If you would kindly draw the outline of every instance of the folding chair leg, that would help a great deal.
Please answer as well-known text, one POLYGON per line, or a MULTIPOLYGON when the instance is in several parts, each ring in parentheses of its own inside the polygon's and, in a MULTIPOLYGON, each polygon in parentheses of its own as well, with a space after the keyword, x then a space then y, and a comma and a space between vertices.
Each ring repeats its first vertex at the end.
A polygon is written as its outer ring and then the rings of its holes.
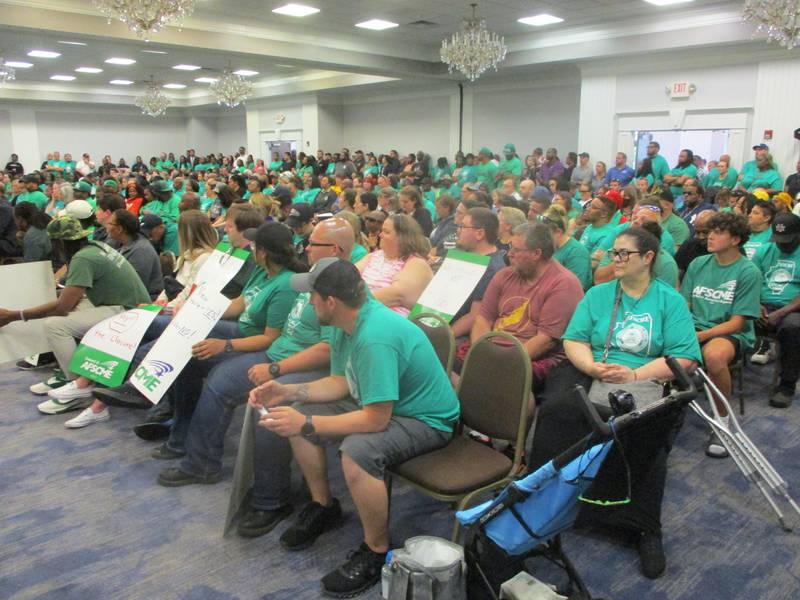
POLYGON ((739 390, 738 390, 740 410, 740 416, 745 416, 745 407, 744 384, 744 359, 742 358, 738 374, 738 382, 739 390))

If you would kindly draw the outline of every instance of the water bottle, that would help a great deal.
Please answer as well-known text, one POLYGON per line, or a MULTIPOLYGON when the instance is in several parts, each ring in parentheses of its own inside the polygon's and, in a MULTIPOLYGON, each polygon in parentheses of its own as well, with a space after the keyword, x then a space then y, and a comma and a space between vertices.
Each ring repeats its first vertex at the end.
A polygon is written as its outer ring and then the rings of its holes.
POLYGON ((391 574, 391 561, 393 552, 390 550, 386 556, 386 561, 381 570, 381 595, 384 600, 388 600, 389 596, 389 585, 391 574))

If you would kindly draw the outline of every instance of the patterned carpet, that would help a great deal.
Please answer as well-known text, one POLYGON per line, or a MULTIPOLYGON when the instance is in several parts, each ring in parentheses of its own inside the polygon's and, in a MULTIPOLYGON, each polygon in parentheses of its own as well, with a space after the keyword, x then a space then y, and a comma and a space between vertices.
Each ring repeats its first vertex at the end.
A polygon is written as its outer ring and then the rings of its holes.
MULTIPOLYGON (((27 373, 0 366, 0 390, 4 406, 0 427, 0 598, 77 600, 110 599, 172 599, 195 600, 251 599, 292 600, 320 598, 318 579, 342 560, 345 553, 360 542, 360 528, 337 466, 334 486, 350 518, 344 528, 322 537, 311 550, 288 554, 277 545, 278 531, 253 541, 221 536, 240 418, 233 423, 227 451, 225 480, 213 486, 167 489, 154 484, 158 472, 166 463, 149 459, 150 444, 140 441, 130 432, 142 413, 112 408, 112 420, 81 430, 66 430, 62 424, 68 417, 39 415, 27 386, 43 378, 41 373, 27 373)), ((571 532, 565 536, 565 547, 595 595, 618 600, 702 599, 785 600, 800 598, 800 534, 782 532, 757 490, 747 484, 730 460, 714 461, 701 452, 707 434, 697 418, 689 415, 672 454, 664 513, 668 571, 655 583, 640 576, 635 551, 598 536, 571 532)), ((772 367, 747 367, 748 414, 742 425, 800 497, 800 406, 781 411, 767 407, 766 394, 772 367)), ((448 536, 452 522, 448 507, 396 485, 392 518, 393 545, 400 546, 405 538, 424 533, 448 536)), ((788 516, 800 533, 800 517, 788 516)), ((378 587, 366 598, 379 598, 378 587)))

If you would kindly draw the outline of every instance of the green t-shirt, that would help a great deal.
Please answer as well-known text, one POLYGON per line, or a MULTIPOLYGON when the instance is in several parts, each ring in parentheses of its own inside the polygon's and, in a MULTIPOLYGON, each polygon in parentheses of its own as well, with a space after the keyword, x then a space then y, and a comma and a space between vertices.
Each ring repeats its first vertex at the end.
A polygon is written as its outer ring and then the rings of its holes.
POLYGON ((768 169, 763 171, 757 170, 751 174, 747 175, 742 179, 741 184, 744 187, 750 192, 760 188, 769 189, 783 190, 783 179, 780 174, 776 169, 768 169))
POLYGON ((556 250, 553 256, 560 264, 577 276, 585 292, 592 284, 592 280, 591 257, 586 247, 572 237, 569 237, 567 243, 556 250))
POLYGON ((44 211, 45 208, 48 202, 47 196, 40 191, 36 190, 32 192, 24 192, 18 195, 16 200, 16 204, 23 202, 29 202, 35 205, 40 211, 44 211))
POLYGON ((596 228, 592 223, 586 227, 580 238, 580 242, 586 248, 591 256, 597 249, 606 250, 612 247, 616 234, 616 226, 611 222, 596 228))
POLYGON ((161 171, 168 171, 173 169, 174 165, 173 161, 167 160, 162 161, 157 161, 156 166, 156 170, 161 171))
POLYGON ((739 185, 746 187, 744 182, 748 179, 752 179, 755 175, 758 170, 757 162, 754 159, 745 163, 742 167, 740 174, 742 178, 739 185))
MULTIPOLYGON (((685 167, 675 167, 669 171, 669 175, 682 176, 687 176, 690 178, 696 178, 697 174, 697 168, 693 163, 685 167)), ((682 185, 670 185, 670 190, 676 199, 684 194, 682 185)))
POLYGON ((303 198, 305 199, 302 201, 313 205, 315 199, 321 190, 320 188, 310 188, 312 189, 305 190, 302 194, 303 198))
POLYGON ((498 166, 491 160, 484 163, 480 163, 475 166, 475 170, 477 182, 485 184, 487 187, 488 192, 493 191, 496 185, 495 179, 498 172, 498 166))
POLYGON ((341 329, 335 327, 331 336, 331 374, 346 377, 351 396, 363 406, 374 403, 389 401, 393 403, 392 415, 415 418, 438 430, 451 432, 459 416, 459 404, 454 390, 429 341, 421 329, 406 319, 373 299, 368 299, 360 309, 353 332, 349 335, 341 329))
POLYGON ((747 242, 743 246, 747 258, 752 260, 754 255, 759 248, 769 243, 772 233, 771 227, 769 227, 765 230, 758 233, 751 233, 747 242))
POLYGON ((682 294, 690 306, 695 328, 699 330, 707 330, 728 320, 734 315, 745 316, 748 320, 744 330, 733 335, 739 342, 742 350, 752 347, 755 342, 754 326, 751 319, 757 319, 760 315, 760 299, 761 275, 756 267, 742 255, 733 263, 723 266, 718 263, 715 253, 695 258, 690 264, 684 276, 681 289, 682 294))
POLYGON ((293 272, 286 269, 271 277, 261 268, 255 268, 242 294, 246 307, 239 317, 239 328, 243 337, 263 334, 265 327, 282 329, 297 295, 290 287, 289 281, 293 272))
POLYGON ((280 159, 276 161, 271 161, 269 164, 269 170, 272 171, 280 171, 282 168, 283 163, 280 159))
POLYGON ((752 260, 753 264, 760 270, 764 277, 761 289, 761 303, 779 306, 786 306, 800 294, 800 246, 791 254, 783 253, 774 243, 770 242, 761 247, 755 254, 752 260))
POLYGON ((458 179, 461 184, 468 183, 472 183, 478 181, 477 169, 475 165, 464 165, 461 169, 459 173, 458 179))
POLYGON ((433 166, 431 169, 431 181, 435 183, 441 180, 444 175, 449 175, 453 172, 451 168, 448 164, 448 166, 441 168, 437 166, 433 166))
POLYGON ((298 177, 303 178, 304 174, 308 173, 312 175, 314 174, 314 167, 310 165, 305 165, 307 166, 302 166, 297 169, 297 173, 298 177))
POLYGON ((512 177, 521 178, 523 167, 522 162, 518 156, 514 156, 508 160, 504 159, 499 161, 498 172, 501 176, 501 179, 512 177))
POLYGON ((669 166, 665 158, 659 154, 651 158, 651 167, 655 182, 661 185, 664 176, 670 172, 669 166))
MULTIPOLYGON (((634 369, 642 366, 659 357, 672 356, 701 362, 701 354, 688 307, 678 292, 661 280, 654 279, 642 297, 635 299, 622 292, 609 345, 607 363, 624 365, 634 369)), ((562 339, 590 343, 594 360, 601 362, 609 329, 618 281, 609 282, 593 286, 579 303, 562 339)))
POLYGON ((662 229, 669 232, 675 244, 678 246, 682 245, 688 238, 690 233, 689 228, 685 221, 673 213, 671 213, 667 218, 662 220, 661 223, 662 229))
POLYGON ((738 172, 734 169, 729 167, 725 177, 720 177, 720 174, 717 168, 712 169, 702 180, 702 185, 704 188, 715 187, 724 187, 732 190, 736 187, 738 176, 738 172))
POLYGON ((65 286, 75 286, 85 288, 88 299, 95 306, 122 306, 129 309, 141 304, 150 303, 151 298, 140 277, 128 261, 118 252, 103 242, 90 241, 88 245, 77 252, 70 260, 65 282, 65 286))
POLYGON ((363 246, 359 244, 355 244, 351 253, 350 260, 351 263, 355 264, 365 256, 368 254, 367 249, 363 246))
POLYGON ((310 293, 302 293, 297 295, 283 327, 282 334, 272 343, 267 351, 267 355, 270 362, 277 362, 294 355, 320 342, 329 342, 332 331, 332 327, 324 327, 320 325, 313 306, 310 302, 310 293))

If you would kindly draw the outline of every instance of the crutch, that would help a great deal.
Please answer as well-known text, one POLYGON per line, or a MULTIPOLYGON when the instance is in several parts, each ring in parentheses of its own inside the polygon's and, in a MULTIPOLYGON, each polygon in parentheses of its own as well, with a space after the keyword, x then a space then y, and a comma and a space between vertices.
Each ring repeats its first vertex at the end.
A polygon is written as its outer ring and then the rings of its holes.
POLYGON ((706 394, 713 413, 713 417, 702 409, 696 400, 690 404, 693 411, 710 425, 745 478, 755 485, 766 499, 777 516, 780 526, 786 531, 793 530, 787 524, 782 511, 774 499, 773 494, 780 496, 800 515, 800 508, 788 492, 788 485, 744 432, 734 414, 728 401, 719 389, 702 369, 698 368, 697 373, 701 377, 706 394), (713 398, 720 401, 728 411, 730 428, 720 422, 720 416, 713 398))

